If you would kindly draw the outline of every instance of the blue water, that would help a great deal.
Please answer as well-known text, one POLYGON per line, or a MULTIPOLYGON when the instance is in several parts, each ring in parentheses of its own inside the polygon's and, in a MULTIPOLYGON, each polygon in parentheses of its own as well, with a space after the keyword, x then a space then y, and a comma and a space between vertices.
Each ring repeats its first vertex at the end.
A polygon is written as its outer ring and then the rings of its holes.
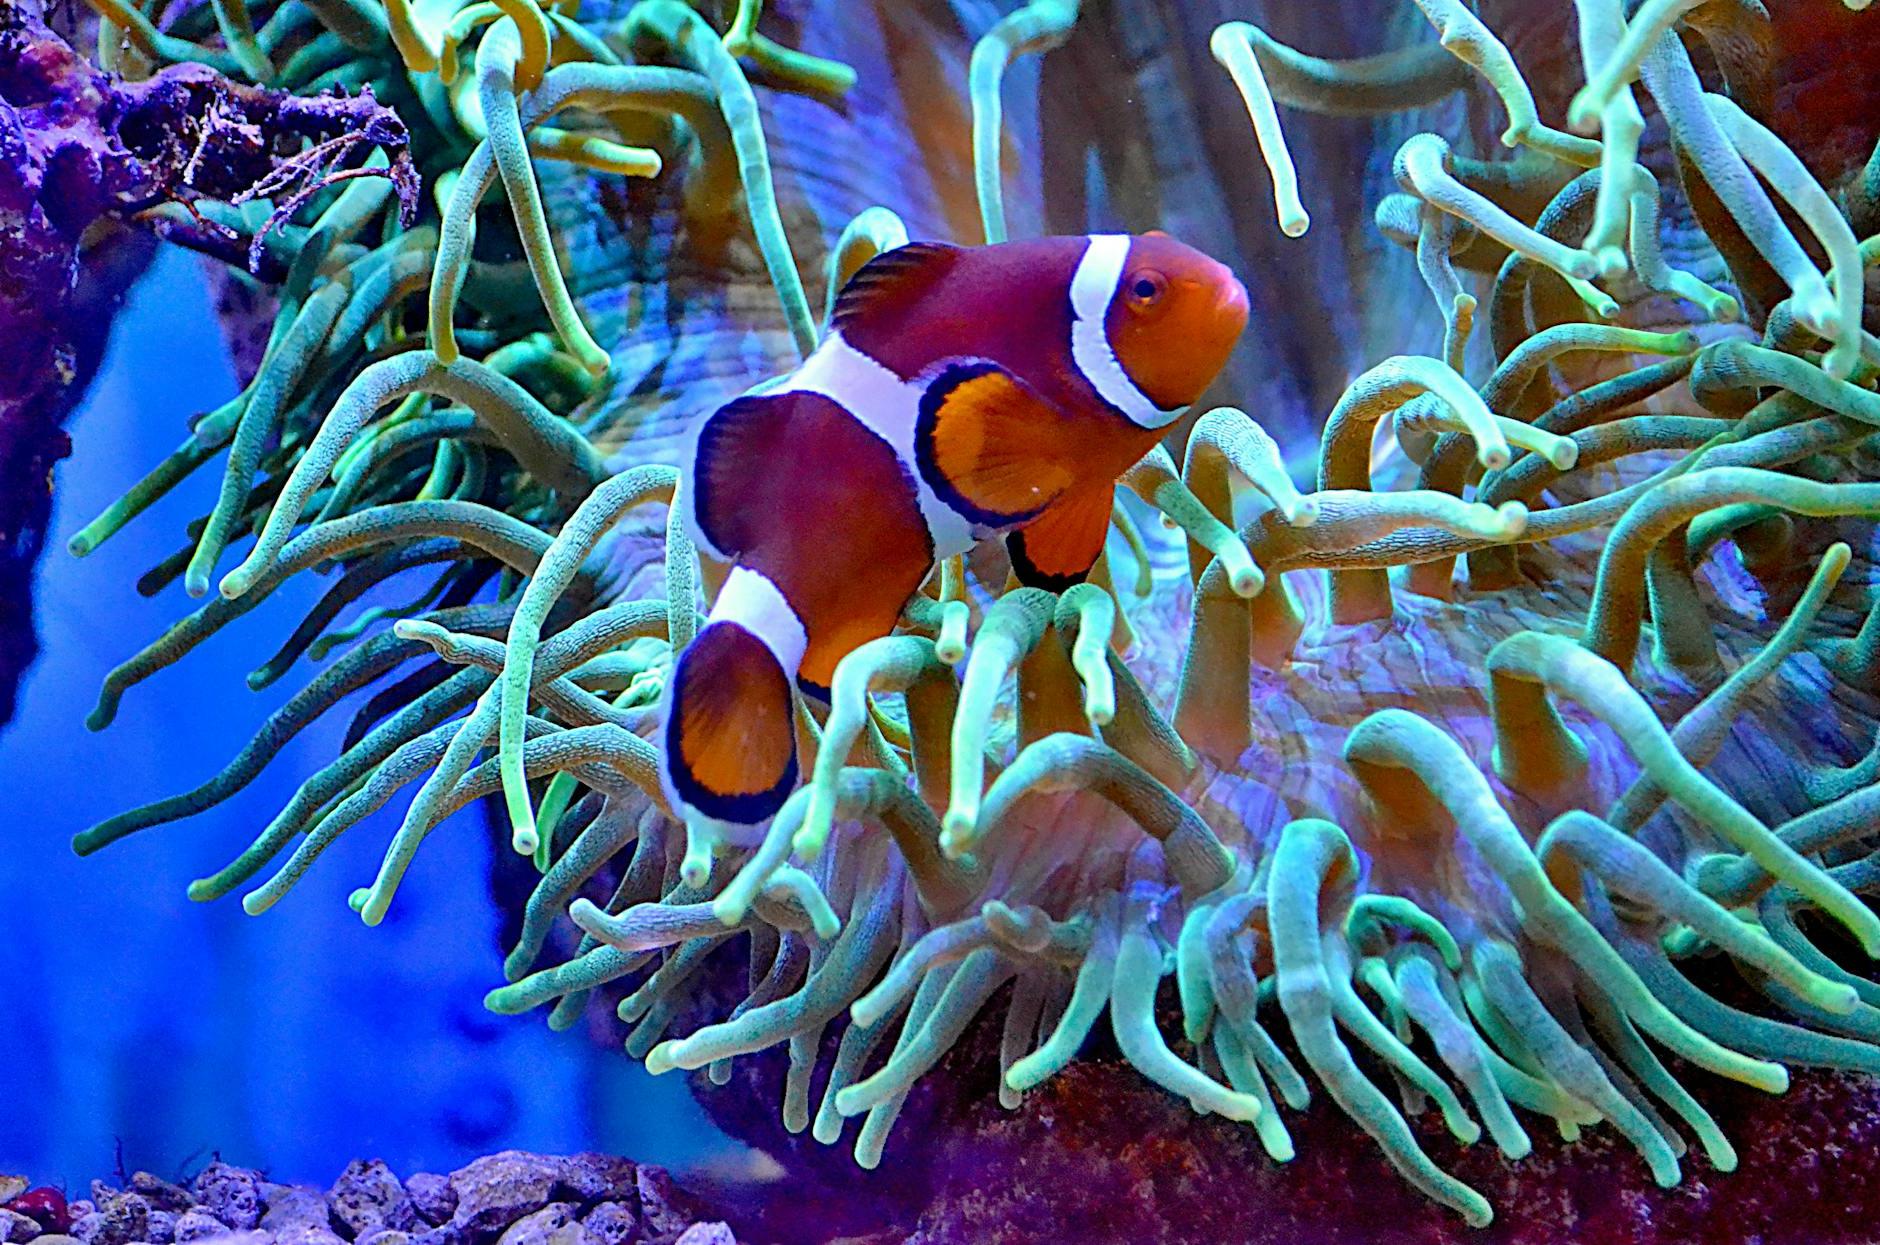
POLYGON ((345 906, 348 892, 372 879, 403 802, 348 832, 273 911, 251 919, 234 899, 195 905, 183 890, 237 855, 304 777, 337 753, 344 712, 303 733, 240 797, 192 821, 146 831, 84 861, 70 853, 70 835, 112 813, 193 787, 234 755, 268 713, 309 677, 304 666, 260 694, 243 683, 325 585, 308 575, 160 675, 130 690, 113 727, 94 735, 82 725, 105 673, 195 606, 178 584, 151 601, 135 594, 135 578, 181 544, 185 522, 210 508, 218 472, 206 469, 85 560, 66 554, 64 542, 181 441, 187 418, 237 391, 197 260, 166 250, 121 311, 104 368, 69 427, 76 453, 58 468, 56 518, 38 580, 39 660, 26 679, 16 720, 0 734, 0 804, 6 828, 0 872, 0 1170, 79 1188, 123 1165, 173 1177, 219 1154, 291 1181, 329 1182, 352 1156, 380 1156, 401 1172, 450 1169, 478 1154, 508 1146, 556 1152, 597 1147, 679 1167, 715 1160, 729 1150, 674 1077, 650 1078, 618 1049, 547 1031, 539 1016, 502 1019, 481 1009, 483 992, 501 982, 496 913, 487 896, 488 841, 476 814, 464 812, 428 840, 384 925, 368 930, 345 906))

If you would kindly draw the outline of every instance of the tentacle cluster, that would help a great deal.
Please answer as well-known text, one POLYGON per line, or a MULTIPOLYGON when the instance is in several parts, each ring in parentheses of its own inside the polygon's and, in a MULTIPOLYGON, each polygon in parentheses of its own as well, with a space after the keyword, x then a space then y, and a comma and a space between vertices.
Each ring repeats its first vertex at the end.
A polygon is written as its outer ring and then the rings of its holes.
MULTIPOLYGON (((855 1158, 876 1164, 912 1086, 1000 998, 1000 1100, 1010 1106, 1065 1066, 1105 1022, 1125 1061, 1199 1110, 1249 1123, 1276 1162, 1294 1155, 1284 1115, 1326 1092, 1421 1191, 1481 1224, 1491 1207, 1424 1152, 1406 1119, 1433 1104, 1454 1138, 1524 1156, 1535 1117, 1566 1135, 1610 1123, 1669 1186, 1693 1136, 1720 1170, 1735 1152, 1662 1054, 1774 1093, 1793 1064, 1880 1070, 1880 989, 1830 948, 1877 952, 1874 760, 1795 774, 1797 812, 1730 785, 1711 763, 1792 678, 1873 688, 1877 624, 1849 638, 1813 636, 1851 558, 1840 527, 1880 512, 1880 487, 1859 478, 1880 414, 1873 340, 1859 329, 1863 250, 1821 189, 1768 129, 1699 84, 1677 20, 1690 4, 1578 3, 1587 81, 1562 131, 1544 125, 1507 47, 1459 0, 1417 0, 1439 44, 1356 63, 1316 60, 1235 22, 1211 46, 1247 100, 1288 235, 1308 224, 1274 105, 1364 112, 1412 108, 1482 77, 1506 109, 1512 161, 1471 160, 1431 133, 1404 143, 1378 225, 1415 252, 1448 332, 1443 358, 1392 357, 1358 377, 1327 416, 1316 477, 1303 492, 1255 419, 1224 407, 1194 422, 1181 459, 1159 449, 1120 482, 1116 538, 1089 582, 1059 596, 1013 586, 996 555, 943 565, 896 629, 840 663, 827 705, 801 707, 805 782, 756 842, 692 838, 667 815, 655 776, 652 705, 718 574, 665 518, 662 592, 621 569, 621 526, 672 498, 671 470, 603 461, 588 399, 609 362, 569 297, 533 176, 535 159, 688 179, 696 211, 741 200, 800 350, 818 334, 779 218, 744 56, 791 90, 841 91, 847 71, 767 41, 746 2, 723 37, 679 0, 640 0, 618 28, 597 32, 532 1, 284 5, 257 31, 241 5, 215 5, 222 46, 177 48, 193 27, 145 33, 134 7, 97 0, 145 60, 200 54, 286 86, 407 79, 450 161, 436 219, 400 230, 372 182, 353 182, 273 242, 294 250, 272 343, 256 380, 73 544, 83 553, 227 446, 222 496, 189 547, 146 579, 204 594, 231 543, 256 536, 214 599, 110 675, 93 726, 108 724, 121 694, 309 567, 339 566, 336 585, 253 682, 270 683, 300 656, 345 649, 215 778, 80 834, 81 852, 228 799, 308 723, 374 683, 344 747, 235 861, 190 890, 268 908, 340 834, 409 785, 416 790, 378 878, 352 902, 377 923, 422 839, 465 803, 504 790, 516 847, 542 871, 490 1007, 570 1025, 602 987, 622 987, 627 1050, 653 1070, 702 1069, 722 1084, 735 1058, 786 1046, 785 1125, 833 1144, 856 1116, 855 1158), (1666 262, 1657 240, 1660 187, 1640 165, 1635 82, 1653 97, 1682 155, 1789 289, 1760 343, 1727 329, 1740 301, 1666 262), (1534 627, 1524 569, 1550 573, 1583 532, 1604 540, 1584 619, 1534 627), (483 197, 500 182, 536 297, 517 325, 514 274, 475 258, 483 197), (1424 658, 1433 618, 1477 615, 1486 670, 1447 682, 1424 658), (683 1034, 670 1031, 700 980, 730 960, 750 984, 729 1015, 683 1034), (1313 676, 1337 647, 1370 647, 1385 669, 1340 700, 1313 676), (1604 323, 1653 293, 1677 299, 1705 336, 1604 323), (370 588, 427 567, 407 607, 332 626, 370 588), (1747 594, 1780 612, 1783 566, 1814 561, 1814 577, 1776 629, 1740 607, 1747 594), (1725 963, 1788 1020, 1749 1014, 1705 991, 1725 963), (1416 488, 1382 487, 1377 430, 1411 462, 1416 488), (1785 200, 1830 261, 1820 272, 1764 189, 1785 200), (1708 689, 1670 730, 1653 701, 1708 689), (1590 356, 1620 363, 1610 378, 1572 386, 1590 356), (841 1034, 819 1099, 811 1094, 828 1031, 841 1034), (1156 1020, 1165 981, 1180 1004, 1179 1033, 1156 1020), (615 129, 555 128, 574 109, 615 129), (565 917, 572 953, 544 967, 565 917), (1682 414, 1643 406, 1676 389, 1682 414)), ((998 164, 1000 75, 1012 58, 1062 41, 1079 6, 1038 0, 991 28, 971 63, 978 193, 987 239, 1004 236, 998 164)), ((830 250, 831 284, 907 232, 873 207, 830 250)))

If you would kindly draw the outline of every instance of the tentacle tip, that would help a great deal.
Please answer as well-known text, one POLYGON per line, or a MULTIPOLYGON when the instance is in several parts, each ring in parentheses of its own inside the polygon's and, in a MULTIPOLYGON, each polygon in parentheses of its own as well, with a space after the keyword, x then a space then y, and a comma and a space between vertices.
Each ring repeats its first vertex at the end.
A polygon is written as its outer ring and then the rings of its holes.
POLYGON ((258 890, 242 896, 241 906, 245 914, 251 916, 259 916, 272 906, 273 899, 263 892, 258 890))
POLYGON ((709 856, 692 853, 682 862, 680 870, 681 880, 688 886, 695 888, 703 888, 709 881, 712 869, 712 863, 709 856))
POLYGON ((596 347, 591 349, 579 351, 579 360, 583 368, 597 380, 605 378, 611 369, 611 357, 607 352, 596 347))
POLYGON ((1512 459, 1511 450, 1505 445, 1483 445, 1478 451, 1477 460, 1485 470, 1498 471, 1505 469, 1512 459))
POLYGON ((950 859, 957 860, 970 850, 977 817, 973 813, 950 808, 944 819, 940 840, 942 851, 950 859))
POLYGON ((1613 279, 1626 273, 1630 267, 1629 260, 1622 248, 1615 245, 1600 246, 1594 255, 1598 279, 1613 279))
POLYGON ((71 840, 71 849, 75 855, 82 857, 91 855, 105 845, 108 840, 98 833, 97 827, 75 834, 71 840))
POLYGON ((391 898, 390 894, 381 892, 376 886, 367 891, 364 899, 353 908, 367 927, 376 927, 382 923, 388 911, 391 898))
POLYGON ((511 842, 512 849, 519 855, 529 856, 534 854, 540 845, 540 836, 534 824, 531 822, 513 827, 511 842))
POLYGON ((216 900, 223 894, 223 888, 217 885, 212 878, 192 880, 186 888, 187 898, 193 902, 201 903, 216 900))
MULTIPOLYGON (((256 575, 245 564, 232 570, 221 579, 219 586, 219 593, 224 599, 235 600, 245 594, 253 584, 256 575)), ((201 596, 206 592, 206 579, 202 591, 192 591, 190 595, 201 596)))
POLYGON ((1561 438, 1551 449, 1548 455, 1548 462, 1558 471, 1569 471, 1577 464, 1578 454, 1578 444, 1569 438, 1561 438))
POLYGON ((347 902, 350 909, 356 913, 360 912, 369 898, 370 894, 369 890, 365 888, 357 888, 349 894, 347 902))
POLYGON ((1282 515, 1290 527, 1309 527, 1316 524, 1320 516, 1320 509, 1318 501, 1311 497, 1301 496, 1289 505, 1282 506, 1282 515))
POLYGON ((1860 357, 1858 348, 1852 348, 1842 345, 1836 345, 1825 354, 1821 362, 1821 368, 1827 375, 1836 380, 1846 380, 1854 371, 1860 357))
POLYGON ((1516 501, 1509 501, 1497 506, 1494 511, 1496 522, 1505 537, 1511 538, 1521 535, 1525 530, 1529 515, 1526 505, 1516 501))
POLYGON ((1859 994, 1852 986, 1839 983, 1828 982, 1824 980, 1811 992, 1813 1001, 1824 1010, 1837 1015, 1848 1015, 1853 1013, 1860 1004, 1859 994))
POLYGON ((1265 577, 1257 566, 1249 565, 1233 572, 1230 578, 1230 586, 1235 595, 1244 598, 1252 598, 1257 596, 1263 591, 1265 584, 1265 577))
POLYGON ((1567 125, 1572 132, 1585 136, 1591 136, 1597 132, 1600 114, 1604 106, 1604 101, 1593 85, 1589 84, 1580 88, 1571 100, 1567 114, 1567 125))
POLYGON ((1303 210, 1298 210, 1282 214, 1279 223, 1281 231, 1287 238, 1299 238, 1308 231, 1310 224, 1310 215, 1303 210))
POLYGON ((677 1040, 667 1040, 658 1044, 649 1052, 643 1062, 643 1066, 648 1073, 655 1076, 676 1070, 679 1066, 676 1060, 677 1053, 682 1043, 677 1040))
POLYGON ((67 543, 67 550, 71 556, 81 558, 87 556, 97 545, 82 532, 70 538, 67 543))
POLYGON ((1259 1100, 1251 1095, 1236 1093, 1231 1095, 1222 1105, 1228 1108, 1223 1114, 1234 1121, 1242 1123, 1256 1123, 1263 1115, 1263 1108, 1259 1100))
POLYGON ((714 918, 727 928, 734 928, 744 919, 749 905, 740 897, 727 893, 717 898, 712 905, 712 911, 714 918))

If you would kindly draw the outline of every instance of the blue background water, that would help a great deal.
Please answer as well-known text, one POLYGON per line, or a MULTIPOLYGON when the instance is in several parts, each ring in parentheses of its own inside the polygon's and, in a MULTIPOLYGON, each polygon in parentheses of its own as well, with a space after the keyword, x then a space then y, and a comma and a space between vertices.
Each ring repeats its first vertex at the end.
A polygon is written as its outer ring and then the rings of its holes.
POLYGON ((308 678, 304 667, 260 694, 243 683, 324 585, 306 576, 170 669, 127 693, 115 725, 96 735, 82 725, 105 673, 195 606, 176 585, 153 600, 135 594, 135 578, 180 545, 185 523, 210 507, 217 473, 207 469, 83 561, 64 552, 65 541, 180 442, 190 413, 212 407, 237 391, 197 260, 166 250, 120 314, 106 364, 70 426, 76 453, 57 469, 57 514, 39 578, 40 659, 27 676, 16 721, 0 732, 0 986, 8 1003, 0 1030, 0 1169, 78 1188, 123 1164, 169 1176, 190 1170, 215 1152, 286 1179, 325 1183, 353 1156, 380 1156, 401 1172, 450 1169, 478 1154, 508 1146, 553 1151, 598 1147, 680 1167, 725 1157, 730 1146, 702 1117, 678 1077, 650 1078, 622 1053, 525 1019, 489 1015, 480 998, 501 979, 495 910, 487 898, 488 844, 479 817, 463 813, 428 840, 384 925, 368 930, 345 906, 349 890, 371 880, 402 803, 347 833, 275 910, 251 919, 234 899, 195 905, 183 888, 232 859, 278 809, 298 780, 336 754, 345 713, 300 735, 246 792, 205 816, 141 833, 85 861, 69 852, 70 835, 112 813, 195 786, 236 753, 267 714, 308 678))

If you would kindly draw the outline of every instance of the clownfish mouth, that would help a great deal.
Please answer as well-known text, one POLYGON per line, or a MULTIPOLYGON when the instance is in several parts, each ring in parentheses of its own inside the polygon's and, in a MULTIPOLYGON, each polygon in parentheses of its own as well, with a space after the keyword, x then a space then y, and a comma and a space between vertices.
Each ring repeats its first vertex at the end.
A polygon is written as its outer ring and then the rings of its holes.
POLYGON ((1224 278, 1214 309, 1214 321, 1219 327, 1221 337, 1228 347, 1238 340, 1250 319, 1250 298, 1245 286, 1223 268, 1224 278))
POLYGON ((1222 288, 1217 302, 1216 311, 1223 323, 1232 323, 1235 337, 1245 328, 1250 315, 1250 302, 1249 295, 1244 285, 1230 273, 1226 273, 1222 288))

